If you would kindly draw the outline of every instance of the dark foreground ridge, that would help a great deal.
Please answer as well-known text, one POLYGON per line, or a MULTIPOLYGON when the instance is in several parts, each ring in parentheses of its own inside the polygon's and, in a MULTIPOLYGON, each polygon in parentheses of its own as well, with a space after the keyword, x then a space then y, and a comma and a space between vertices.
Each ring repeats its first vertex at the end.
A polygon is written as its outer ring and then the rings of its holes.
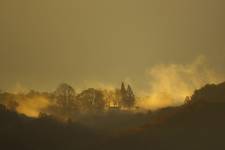
POLYGON ((194 150, 192 149, 200 150, 225 149, 225 118, 225 82, 218 85, 208 85, 198 90, 196 90, 192 97, 188 99, 186 103, 182 106, 165 108, 157 111, 143 114, 132 114, 120 112, 112 112, 104 115, 96 116, 89 123, 95 124, 95 126, 90 126, 83 124, 80 122, 69 122, 65 123, 59 122, 49 116, 43 115, 36 119, 27 117, 25 116, 9 110, 4 106, 0 104, 0 149, 5 150, 81 150, 85 149, 108 150, 134 150, 147 149, 160 150, 165 149, 178 150, 194 150), (106 127, 102 130, 105 124, 106 127), (92 123, 96 121, 97 123, 92 123))

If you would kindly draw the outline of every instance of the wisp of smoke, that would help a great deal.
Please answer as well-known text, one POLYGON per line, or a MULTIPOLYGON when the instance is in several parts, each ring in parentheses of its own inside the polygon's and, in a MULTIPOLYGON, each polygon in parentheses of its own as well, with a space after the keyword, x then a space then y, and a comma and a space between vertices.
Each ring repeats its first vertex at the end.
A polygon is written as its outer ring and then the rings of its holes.
POLYGON ((165 107, 171 106, 175 106, 183 104, 186 96, 191 96, 194 90, 199 88, 208 83, 217 83, 222 81, 222 77, 221 77, 212 69, 207 65, 205 57, 201 56, 196 59, 195 61, 190 64, 183 65, 179 64, 166 64, 168 65, 163 64, 154 66, 152 69, 148 70, 148 74, 150 78, 149 84, 151 88, 147 91, 148 95, 144 98, 138 102, 139 107, 147 109, 151 109, 153 110, 165 107))
POLYGON ((16 109, 17 112, 24 114, 31 117, 38 117, 40 112, 42 112, 42 110, 48 107, 50 102, 47 98, 40 96, 35 96, 31 98, 25 98, 21 100, 19 100, 17 101, 19 105, 18 106, 16 109))
MULTIPOLYGON (((138 99, 136 104, 141 110, 145 109, 149 109, 153 110, 165 107, 171 106, 175 106, 183 104, 186 96, 191 96, 195 89, 197 89, 203 86, 208 83, 218 83, 223 81, 223 78, 210 67, 207 65, 205 57, 200 56, 196 60, 189 64, 163 64, 157 65, 153 67, 147 71, 149 78, 149 82, 150 88, 141 93, 148 93, 144 95, 138 95, 138 97, 142 96, 142 98, 138 99)), ((39 113, 44 111, 42 110, 47 110, 50 105, 53 105, 52 101, 45 97, 40 95, 29 97, 21 97, 17 100, 18 106, 16 109, 17 112, 22 113, 28 116, 34 117, 38 117, 39 113)), ((80 88, 80 93, 84 89, 90 87, 97 87, 103 90, 107 90, 111 91, 115 90, 115 86, 110 84, 103 83, 97 82, 90 82, 86 81, 83 88, 80 88)), ((14 90, 14 93, 17 94, 21 92, 25 94, 26 89, 19 84, 18 84, 14 90)))

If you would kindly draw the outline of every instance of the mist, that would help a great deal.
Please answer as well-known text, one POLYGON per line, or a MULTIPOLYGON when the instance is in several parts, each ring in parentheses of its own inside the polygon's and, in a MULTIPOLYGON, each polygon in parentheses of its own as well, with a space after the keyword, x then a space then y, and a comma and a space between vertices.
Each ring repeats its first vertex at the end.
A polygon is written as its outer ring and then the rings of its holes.
MULTIPOLYGON (((159 109, 172 106, 178 106, 184 104, 185 99, 190 96, 198 89, 206 84, 214 83, 216 84, 223 81, 223 76, 214 70, 207 61, 207 58, 203 56, 199 56, 192 62, 185 64, 159 64, 152 67, 146 71, 147 77, 146 81, 150 85, 145 89, 139 89, 135 88, 135 84, 132 83, 132 78, 130 77, 124 82, 126 85, 130 85, 134 88, 135 102, 129 111, 133 113, 159 109)), ((70 106, 65 106, 65 108, 61 108, 57 102, 66 98, 67 97, 61 97, 58 99, 54 91, 56 90, 41 92, 30 90, 23 85, 18 83, 10 90, 13 96, 5 98, 3 103, 18 112, 31 117, 38 117, 42 112, 56 117, 65 120, 71 117, 72 114, 79 118, 78 114, 80 115, 89 112, 89 109, 98 109, 84 103, 85 99, 78 102, 79 96, 86 91, 89 92, 89 96, 93 92, 101 93, 100 94, 96 101, 102 101, 101 112, 103 113, 109 111, 113 106, 120 110, 121 100, 121 96, 117 94, 120 87, 109 83, 97 81, 90 81, 86 80, 83 85, 78 85, 74 88, 69 86, 75 94, 73 96, 76 104, 71 104, 78 110, 76 110, 70 106), (69 110, 62 110, 64 109, 69 109, 73 113, 66 112, 69 110)), ((96 99, 95 95, 92 99, 96 99)), ((86 97, 87 99, 91 98, 86 97)))
POLYGON ((30 117, 34 117, 37 118, 41 112, 42 112, 46 109, 47 109, 50 104, 50 100, 49 100, 46 98, 42 96, 35 96, 35 97, 20 99, 18 99, 18 107, 16 109, 17 112, 23 114, 24 114, 30 117))
POLYGON ((120 150, 166 150, 200 150, 225 149, 225 87, 225 0, 62 0, 0 0, 0 150, 120 150))
POLYGON ((148 77, 149 89, 145 91, 145 90, 140 92, 144 95, 138 102, 138 106, 142 108, 154 110, 161 108, 172 106, 176 106, 184 104, 185 98, 192 95, 194 91, 198 89, 206 84, 212 84, 212 83, 216 84, 222 82, 224 79, 223 75, 220 74, 213 69, 207 62, 207 58, 203 56, 199 56, 192 62, 188 64, 162 64, 156 65, 147 71, 148 77))

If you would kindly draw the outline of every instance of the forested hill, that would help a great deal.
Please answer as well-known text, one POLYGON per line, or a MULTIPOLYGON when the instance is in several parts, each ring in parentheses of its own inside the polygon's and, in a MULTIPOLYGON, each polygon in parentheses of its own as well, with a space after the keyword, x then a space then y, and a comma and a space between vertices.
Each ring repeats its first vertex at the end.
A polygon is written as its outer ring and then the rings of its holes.
POLYGON ((102 138, 92 131, 82 125, 75 123, 70 122, 66 123, 59 122, 49 116, 41 116, 36 119, 27 117, 23 115, 7 110, 5 106, 0 105, 0 149, 9 150, 52 150, 77 149, 84 149, 93 145, 97 142, 102 138))
POLYGON ((158 150, 165 149, 172 149, 170 150, 179 149, 185 150, 196 149, 202 149, 206 150, 219 149, 225 149, 225 145, 224 141, 225 137, 225 82, 217 85, 213 84, 209 85, 209 84, 200 89, 196 90, 192 97, 187 103, 182 106, 178 107, 170 107, 162 109, 153 114, 152 115, 149 123, 145 125, 132 130, 132 129, 119 136, 114 140, 109 141, 113 148, 111 149, 124 145, 123 149, 135 149, 142 148, 158 150))
POLYGON ((206 85, 202 88, 198 90, 196 90, 191 99, 195 102, 196 101, 201 101, 215 103, 220 102, 225 103, 225 82, 222 83, 217 85, 215 84, 208 84, 206 85))
MULTIPOLYGON (((145 149, 162 150, 167 149, 176 150, 180 149, 185 150, 202 149, 206 150, 219 149, 225 149, 225 118, 225 82, 217 85, 207 85, 202 88, 195 91, 195 92, 188 102, 182 106, 165 108, 155 112, 139 115, 135 115, 130 121, 136 122, 136 127, 127 126, 128 129, 118 130, 111 135, 97 132, 94 128, 90 128, 75 122, 61 123, 48 116, 43 115, 36 119, 29 118, 11 111, 7 110, 4 106, 0 105, 0 149, 9 150, 40 150, 71 150, 76 149, 81 150, 85 149, 112 150, 116 149, 121 150, 136 150, 145 149), (146 122, 139 123, 140 120, 143 121, 143 119, 134 119, 140 117, 145 118, 146 122)), ((122 114, 118 120, 114 116, 112 123, 121 121, 131 114, 122 114)))

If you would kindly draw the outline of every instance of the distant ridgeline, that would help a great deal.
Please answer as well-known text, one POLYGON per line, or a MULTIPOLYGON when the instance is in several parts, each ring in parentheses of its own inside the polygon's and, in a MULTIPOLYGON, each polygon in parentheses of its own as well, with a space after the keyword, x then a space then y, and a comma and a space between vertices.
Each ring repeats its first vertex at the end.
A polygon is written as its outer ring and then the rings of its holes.
POLYGON ((84 90, 77 94, 73 87, 65 83, 59 85, 54 92, 40 92, 32 90, 27 93, 20 93, 16 94, 5 92, 0 92, 0 103, 6 106, 10 110, 16 111, 23 114, 33 117, 38 117, 39 113, 55 116, 62 118, 72 118, 78 114, 87 113, 92 114, 98 112, 102 112, 120 110, 126 110, 128 111, 136 109, 135 105, 136 99, 133 91, 130 85, 124 86, 126 85, 122 82, 120 89, 109 90, 105 89, 99 89, 89 88, 84 90))
MULTIPOLYGON (((223 119, 225 115, 225 82, 217 85, 207 85, 196 91, 186 104, 182 106, 164 108, 154 112, 142 113, 131 113, 124 111, 118 111, 118 113, 106 113, 105 115, 87 116, 86 120, 74 121, 69 120, 65 123, 59 122, 53 117, 42 114, 37 118, 32 118, 19 114, 11 110, 20 107, 14 103, 9 104, 13 107, 6 107, 0 104, 0 149, 7 150, 29 150, 33 149, 50 150, 61 150, 65 149, 70 150, 82 150, 87 149, 106 150, 133 150, 146 149, 163 150, 168 149, 175 150, 200 150, 225 149, 225 120, 223 119), (107 130, 102 130, 104 128, 107 130)), ((70 96, 74 95, 72 88, 64 84, 59 87, 54 94, 44 93, 40 94, 56 102, 48 106, 46 110, 42 109, 41 112, 46 112, 55 115, 67 115, 67 117, 79 113, 75 105, 68 105, 71 101, 70 96)), ((77 98, 73 101, 83 102, 79 105, 92 112, 96 109, 100 109, 102 105, 98 100, 99 105, 95 104, 95 98, 102 96, 101 92, 92 89, 88 89, 75 96, 77 98), (95 93, 93 98, 93 91, 95 93)), ((116 102, 109 107, 133 107, 134 98, 132 98, 132 104, 129 96, 133 95, 129 86, 126 89, 122 82, 121 89, 117 90, 121 99, 124 97, 124 102, 116 102), (128 98, 130 99, 127 104, 128 98)), ((34 94, 26 95, 13 95, 1 93, 1 102, 6 94, 8 98, 21 97, 27 97, 32 98, 34 94)), ((105 102, 103 106, 107 107, 105 102)))
POLYGON ((208 84, 203 87, 202 88, 195 91, 191 98, 191 101, 194 102, 200 101, 203 102, 216 103, 220 102, 225 103, 225 82, 219 84, 218 85, 214 84, 208 84))

